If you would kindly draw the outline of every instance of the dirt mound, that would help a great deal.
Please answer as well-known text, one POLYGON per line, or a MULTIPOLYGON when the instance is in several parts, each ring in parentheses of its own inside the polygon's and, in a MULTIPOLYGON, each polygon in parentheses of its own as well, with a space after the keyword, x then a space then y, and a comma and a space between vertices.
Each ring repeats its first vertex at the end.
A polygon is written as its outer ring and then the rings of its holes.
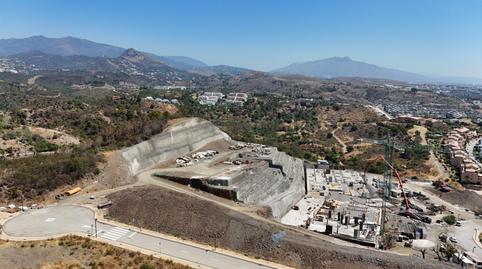
POLYGON ((467 190, 453 190, 449 192, 442 192, 439 190, 432 188, 428 189, 433 193, 437 195, 442 199, 452 204, 455 204, 468 209, 475 212, 482 213, 482 197, 473 191, 467 190))
POLYGON ((427 261, 414 257, 404 257, 387 253, 339 246, 301 233, 286 229, 282 226, 261 221, 244 214, 223 207, 211 202, 197 199, 189 195, 168 190, 154 186, 140 186, 112 194, 107 197, 113 201, 113 205, 109 210, 109 216, 118 221, 173 235, 202 243, 220 246, 253 256, 281 263, 298 268, 410 268, 450 268, 450 264, 446 264, 432 261, 427 261), (134 218, 137 223, 131 223, 134 218))

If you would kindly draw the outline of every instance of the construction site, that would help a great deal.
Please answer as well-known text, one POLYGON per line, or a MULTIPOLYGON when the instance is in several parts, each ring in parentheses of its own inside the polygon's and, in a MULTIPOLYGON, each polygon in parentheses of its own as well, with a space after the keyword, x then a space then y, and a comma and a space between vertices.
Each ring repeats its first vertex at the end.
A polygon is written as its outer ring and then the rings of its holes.
MULTIPOLYGON (((53 223, 76 205, 88 206, 109 221, 114 221, 140 230, 131 231, 117 227, 100 233, 100 238, 128 243, 142 237, 141 229, 167 234, 201 244, 228 249, 248 255, 298 268, 321 268, 328 264, 332 268, 440 268, 435 264, 425 261, 417 254, 421 248, 440 249, 453 243, 451 237, 467 240, 464 229, 445 228, 439 223, 445 214, 456 209, 443 205, 438 198, 424 194, 418 186, 402 179, 392 165, 391 158, 392 147, 388 145, 385 156, 379 159, 385 163, 384 175, 370 174, 365 171, 346 170, 339 166, 333 167, 324 160, 314 164, 292 156, 266 145, 236 141, 210 122, 197 118, 184 118, 171 121, 164 131, 148 140, 112 153, 98 184, 82 188, 76 187, 61 193, 57 199, 60 213, 50 218, 46 225, 53 223), (391 249, 394 253, 380 251, 375 249, 391 249), (420 257, 414 260, 402 255, 410 255, 420 257), (440 240, 442 234, 446 235, 444 243, 440 240)), ((97 234, 97 229, 87 223, 88 215, 80 227, 92 234, 97 234)), ((146 247, 152 240, 144 238, 139 244, 146 247)), ((465 245, 458 251, 462 255, 469 248, 465 245)), ((50 229, 57 231, 66 225, 52 226, 50 229)), ((6 228, 17 231, 15 223, 6 228)), ((76 222, 69 223, 72 227, 79 229, 76 222)), ((23 226, 30 223, 18 219, 23 226)))
POLYGON ((336 170, 329 167, 310 164, 279 151, 275 148, 264 145, 234 141, 226 134, 209 122, 194 117, 177 122, 160 134, 147 141, 123 150, 122 155, 128 164, 129 170, 132 175, 143 173, 162 180, 168 180, 239 203, 259 207, 263 215, 287 225, 306 228, 311 231, 328 235, 359 244, 374 247, 384 247, 382 236, 388 232, 393 236, 394 232, 399 241, 427 238, 427 227, 432 221, 431 216, 442 212, 444 208, 431 203, 422 193, 413 191, 403 185, 403 180, 390 162, 394 148, 387 144, 385 156, 381 159, 385 164, 384 176, 349 170, 336 170))
POLYGON ((232 200, 248 204, 254 204, 265 208, 267 214, 275 219, 279 219, 289 211, 293 205, 301 199, 305 193, 305 186, 303 161, 292 157, 274 148, 261 145, 234 141, 227 135, 209 122, 198 119, 189 119, 170 128, 150 140, 124 150, 122 155, 129 163, 130 172, 134 175, 142 171, 150 170, 155 177, 167 179, 205 191, 232 200))

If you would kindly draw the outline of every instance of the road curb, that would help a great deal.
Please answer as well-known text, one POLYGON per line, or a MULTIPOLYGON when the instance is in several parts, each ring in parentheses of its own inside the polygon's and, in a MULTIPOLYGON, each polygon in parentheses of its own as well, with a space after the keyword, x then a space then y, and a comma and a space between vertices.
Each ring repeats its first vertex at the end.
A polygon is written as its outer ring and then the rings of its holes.
MULTIPOLYGON (((265 260, 252 258, 239 253, 237 253, 224 249, 214 248, 208 245, 204 245, 183 239, 153 231, 132 226, 127 224, 105 219, 101 211, 92 206, 80 205, 61 205, 61 207, 66 207, 70 206, 79 207, 87 209, 93 213, 93 217, 97 219, 98 222, 116 227, 121 227, 132 231, 141 233, 150 236, 207 251, 220 255, 271 268, 276 268, 291 269, 292 267, 286 266, 265 260)), ((18 237, 12 236, 2 231, 0 234, 0 239, 20 242, 25 241, 37 241, 60 238, 65 236, 74 235, 86 238, 130 250, 138 251, 145 254, 172 260, 176 262, 190 266, 194 268, 215 268, 204 264, 187 259, 160 253, 152 250, 132 245, 128 243, 109 240, 104 239, 100 237, 95 237, 84 232, 69 232, 52 235, 35 237, 18 237)), ((21 215, 21 213, 14 213, 2 220, 1 223, 3 225, 21 215)), ((58 206, 49 206, 53 208, 58 206)))
POLYGON ((480 232, 476 227, 475 229, 475 233, 474 231, 473 239, 475 243, 478 247, 482 249, 482 244, 479 239, 479 235, 482 234, 482 232, 480 232))

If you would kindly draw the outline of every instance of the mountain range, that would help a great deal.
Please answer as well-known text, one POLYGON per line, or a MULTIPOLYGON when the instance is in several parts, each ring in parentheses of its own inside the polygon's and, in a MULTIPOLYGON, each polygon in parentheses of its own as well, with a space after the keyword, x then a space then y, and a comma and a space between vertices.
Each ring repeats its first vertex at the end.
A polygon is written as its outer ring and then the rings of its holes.
POLYGON ((283 74, 294 74, 320 78, 324 79, 328 78, 345 77, 354 77, 380 79, 384 79, 401 81, 415 83, 447 83, 470 84, 482 84, 482 79, 466 77, 452 77, 425 75, 383 67, 358 61, 355 61, 348 57, 334 57, 325 59, 299 63, 294 63, 285 67, 271 71, 274 73, 283 74))
MULTIPOLYGON (((80 69, 97 67, 93 69, 106 68, 110 71, 113 67, 112 60, 120 57, 126 52, 125 48, 95 42, 74 37, 50 38, 40 35, 26 38, 20 38, 0 39, 0 56, 14 55, 46 69, 80 69), (37 58, 31 57, 37 54, 37 58)), ((450 77, 425 75, 378 66, 371 64, 353 60, 348 57, 334 57, 320 60, 292 64, 272 71, 271 73, 301 75, 319 78, 355 77, 394 80, 417 83, 429 83, 433 82, 467 84, 482 84, 482 79, 463 77, 450 77)), ((152 53, 135 51, 153 61, 164 64, 165 66, 202 75, 236 75, 253 70, 225 65, 210 66, 203 62, 186 56, 160 56, 152 53)))
MULTIPOLYGON (((115 58, 121 56, 127 49, 106 44, 98 43, 84 39, 74 37, 50 38, 39 35, 25 38, 20 38, 0 39, 0 55, 6 56, 32 52, 35 51, 50 55, 67 56, 81 56, 98 57, 115 58)), ((186 70, 198 68, 207 67, 208 65, 198 60, 184 56, 159 56, 152 53, 142 52, 146 56, 170 66, 182 70, 186 70)))
POLYGON ((429 81, 429 78, 419 74, 381 67, 371 64, 352 60, 348 57, 334 57, 321 60, 299 63, 294 63, 288 66, 273 71, 274 73, 287 74, 298 74, 313 77, 324 78, 347 77, 355 77, 368 78, 383 79, 396 80, 410 82, 424 82, 429 81))

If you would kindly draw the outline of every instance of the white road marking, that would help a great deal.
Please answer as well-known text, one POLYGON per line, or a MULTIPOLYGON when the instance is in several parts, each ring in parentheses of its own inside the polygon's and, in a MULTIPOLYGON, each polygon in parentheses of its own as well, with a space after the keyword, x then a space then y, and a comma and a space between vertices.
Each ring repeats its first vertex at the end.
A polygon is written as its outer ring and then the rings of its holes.
POLYGON ((49 218, 45 219, 45 222, 51 222, 55 221, 55 218, 49 218))
POLYGON ((91 226, 89 225, 83 225, 82 228, 91 228, 91 226))
POLYGON ((100 237, 111 240, 116 241, 127 233, 128 231, 129 230, 125 229, 118 227, 114 227, 109 231, 105 233, 100 237))
POLYGON ((134 232, 127 237, 131 238, 136 234, 138 233, 136 232, 134 232))
POLYGON ((100 237, 114 241, 118 240, 120 238, 116 236, 107 235, 109 234, 105 234, 100 237))

